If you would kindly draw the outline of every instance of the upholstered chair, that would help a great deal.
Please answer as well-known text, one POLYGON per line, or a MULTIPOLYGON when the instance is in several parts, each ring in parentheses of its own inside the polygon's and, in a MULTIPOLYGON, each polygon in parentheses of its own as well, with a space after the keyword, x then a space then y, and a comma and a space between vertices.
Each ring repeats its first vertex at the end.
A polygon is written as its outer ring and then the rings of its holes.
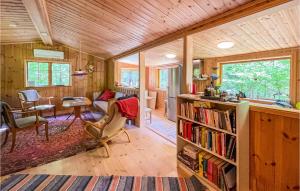
POLYGON ((10 152, 12 152, 15 146, 17 132, 23 130, 23 129, 35 126, 37 135, 39 133, 38 130, 39 126, 44 125, 45 125, 45 133, 47 142, 49 140, 48 135, 48 121, 44 118, 38 116, 38 111, 36 110, 28 110, 24 112, 25 111, 17 110, 12 110, 12 108, 5 102, 0 101, 1 109, 1 115, 3 118, 3 120, 9 128, 9 132, 13 133, 12 134, 12 144, 10 152), (21 118, 15 118, 14 114, 33 114, 35 115, 21 118))
POLYGON ((99 140, 100 144, 104 146, 106 150, 108 157, 110 156, 110 150, 107 143, 112 139, 118 135, 122 134, 120 133, 125 133, 127 137, 129 142, 130 142, 130 138, 125 128, 124 127, 126 122, 126 118, 122 116, 120 112, 119 111, 118 107, 115 102, 111 107, 109 114, 102 118, 97 122, 94 123, 87 121, 85 127, 85 131, 90 135, 95 138, 99 140))
POLYGON ((33 90, 24 90, 19 92, 18 95, 22 109, 23 111, 30 110, 36 110, 40 112, 40 115, 42 115, 42 111, 51 110, 53 110, 54 115, 56 118, 56 107, 55 105, 51 103, 51 99, 53 99, 53 97, 41 97, 37 91, 32 89, 33 90), (47 101, 47 104, 41 104, 43 99, 47 101))

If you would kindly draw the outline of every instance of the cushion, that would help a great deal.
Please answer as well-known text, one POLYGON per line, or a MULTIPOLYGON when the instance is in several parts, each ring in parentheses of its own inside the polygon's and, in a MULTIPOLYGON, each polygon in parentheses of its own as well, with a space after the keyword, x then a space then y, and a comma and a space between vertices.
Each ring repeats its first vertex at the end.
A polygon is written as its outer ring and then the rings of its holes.
POLYGON ((93 92, 93 100, 95 100, 103 93, 100 91, 96 92, 93 92))
MULTIPOLYGON (((33 126, 35 124, 36 120, 36 116, 31 116, 29 117, 22 118, 16 119, 15 118, 16 125, 17 123, 18 128, 24 128, 29 126, 33 126)), ((42 122, 48 122, 45 118, 39 117, 39 121, 42 122)))
POLYGON ((107 115, 105 116, 98 121, 94 123, 95 126, 90 125, 86 125, 85 129, 93 136, 96 138, 101 138, 102 134, 102 129, 107 122, 109 118, 109 116, 107 115))
POLYGON ((117 99, 121 97, 125 96, 125 94, 121 92, 116 92, 115 95, 115 99, 117 99))
POLYGON ((126 97, 126 95, 122 97, 120 97, 116 100, 120 100, 127 99, 133 97, 137 97, 137 95, 135 94, 131 94, 133 95, 127 95, 126 97))
POLYGON ((39 93, 38 95, 37 91, 32 89, 33 90, 24 90, 20 92, 23 94, 23 95, 26 101, 30 102, 34 102, 39 100, 39 93))
POLYGON ((105 112, 108 112, 108 102, 106 101, 95 101, 93 102, 94 106, 99 108, 105 112))
POLYGON ((109 101, 107 100, 111 99, 115 97, 115 92, 114 92, 110 90, 106 90, 95 100, 100 101, 109 101))
POLYGON ((37 111, 49 110, 55 107, 55 105, 45 104, 47 105, 40 105, 33 107, 35 106, 28 108, 31 110, 39 110, 37 111))

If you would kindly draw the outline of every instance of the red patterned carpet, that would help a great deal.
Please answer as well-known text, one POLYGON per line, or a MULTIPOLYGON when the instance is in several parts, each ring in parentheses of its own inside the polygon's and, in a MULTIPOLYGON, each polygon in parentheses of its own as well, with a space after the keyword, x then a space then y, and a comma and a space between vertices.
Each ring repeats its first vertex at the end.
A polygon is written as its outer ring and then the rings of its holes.
MULTIPOLYGON (((65 131, 66 126, 70 123, 74 116, 67 120, 66 119, 68 115, 59 116, 55 119, 54 117, 47 118, 49 121, 49 142, 46 141, 45 135, 44 126, 39 127, 39 135, 36 135, 35 128, 30 128, 17 132, 16 145, 13 152, 9 153, 11 145, 11 136, 10 134, 6 144, 1 149, 1 176, 23 170, 27 168, 33 167, 68 157, 76 154, 82 152, 96 148, 99 145, 96 140, 88 136, 84 131, 83 124, 80 120, 76 120, 74 124, 69 129, 65 131)), ((95 121, 94 117, 91 112, 86 112, 84 116, 85 120, 95 121)))

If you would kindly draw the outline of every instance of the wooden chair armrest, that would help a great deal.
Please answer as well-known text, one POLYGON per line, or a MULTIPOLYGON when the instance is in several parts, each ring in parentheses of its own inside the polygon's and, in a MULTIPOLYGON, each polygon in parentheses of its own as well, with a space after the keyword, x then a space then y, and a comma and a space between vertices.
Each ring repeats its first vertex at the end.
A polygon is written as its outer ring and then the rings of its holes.
POLYGON ((85 126, 92 126, 97 128, 100 129, 104 128, 105 125, 101 126, 96 125, 96 124, 89 121, 85 121, 85 126))
POLYGON ((19 110, 13 110, 9 112, 12 112, 10 113, 24 114, 36 113, 37 115, 38 111, 36 110, 29 110, 25 111, 19 110))
POLYGON ((52 96, 48 97, 40 97, 40 99, 48 100, 48 102, 51 106, 51 100, 55 98, 52 96))

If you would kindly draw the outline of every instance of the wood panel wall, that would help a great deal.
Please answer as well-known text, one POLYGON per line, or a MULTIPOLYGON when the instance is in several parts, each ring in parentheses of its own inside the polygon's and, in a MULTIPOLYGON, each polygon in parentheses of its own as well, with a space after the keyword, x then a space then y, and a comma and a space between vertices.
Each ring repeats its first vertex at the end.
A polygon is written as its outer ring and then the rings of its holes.
POLYGON ((293 115, 286 115, 288 112, 279 111, 262 108, 253 108, 251 105, 250 112, 250 187, 252 191, 266 191, 299 190, 299 128, 300 118, 299 111, 294 113, 293 115))
MULTIPOLYGON (((299 55, 300 47, 296 47, 292 48, 280 49, 277 50, 258 52, 253 53, 236 55, 223 57, 210 58, 204 59, 204 73, 209 74, 209 75, 213 72, 212 68, 217 66, 220 67, 220 63, 244 61, 264 59, 284 57, 290 57, 291 59, 291 102, 294 104, 300 101, 300 60, 299 55)), ((210 84, 210 83, 209 79, 205 81, 195 81, 193 82, 197 84, 197 91, 203 91, 206 86, 210 84)), ((220 70, 216 71, 219 75, 220 70)))
MULTIPOLYGON (((15 44, 1 45, 1 100, 6 101, 14 107, 19 107, 19 102, 17 96, 17 92, 28 88, 25 87, 25 78, 24 73, 25 59, 35 59, 33 56, 33 49, 37 48, 42 49, 63 51, 65 55, 64 61, 70 62, 72 70, 73 71, 79 67, 76 60, 79 60, 79 51, 60 44, 55 44, 52 46, 47 46, 42 43, 27 43, 25 44, 15 44)), ((106 65, 102 59, 83 53, 82 54, 82 64, 81 68, 85 68, 87 63, 95 65, 95 72, 83 77, 72 77, 72 85, 68 87, 40 87, 36 88, 42 96, 53 96, 55 97, 54 101, 57 106, 58 110, 62 110, 61 103, 61 98, 65 96, 86 96, 92 99, 92 92, 104 89, 107 84, 106 81, 106 65)))

